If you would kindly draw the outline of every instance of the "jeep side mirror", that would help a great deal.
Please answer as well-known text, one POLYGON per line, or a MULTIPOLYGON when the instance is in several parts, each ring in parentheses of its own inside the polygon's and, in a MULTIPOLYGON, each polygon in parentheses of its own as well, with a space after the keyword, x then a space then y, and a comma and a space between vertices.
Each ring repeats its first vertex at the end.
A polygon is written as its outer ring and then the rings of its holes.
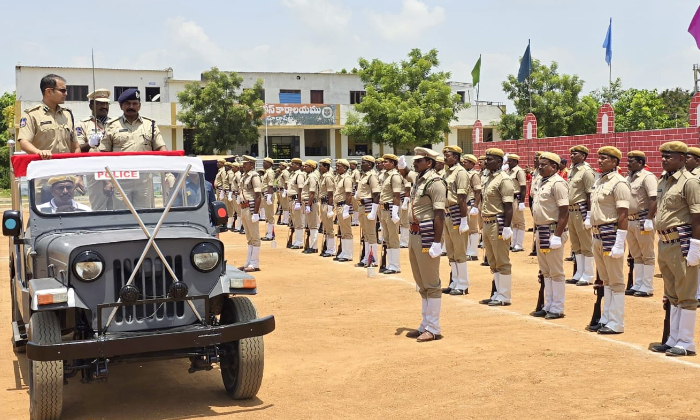
POLYGON ((225 226, 228 221, 228 215, 226 207, 224 203, 220 201, 215 201, 211 203, 211 214, 212 222, 214 226, 225 226))
POLYGON ((21 213, 17 210, 5 210, 3 216, 3 223, 2 225, 3 235, 6 236, 16 237, 20 235, 22 223, 21 218, 21 213))

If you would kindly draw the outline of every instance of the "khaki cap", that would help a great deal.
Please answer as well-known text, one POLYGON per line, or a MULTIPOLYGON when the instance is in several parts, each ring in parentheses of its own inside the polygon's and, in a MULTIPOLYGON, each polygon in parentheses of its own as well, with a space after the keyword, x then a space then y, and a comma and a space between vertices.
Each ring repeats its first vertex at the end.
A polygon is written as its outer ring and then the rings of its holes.
MULTIPOLYGON (((633 150, 633 151, 628 152, 627 156, 630 157, 637 157, 646 158, 645 153, 641 151, 637 150, 633 150)), ((699 153, 700 153, 700 149, 697 149, 699 153)))
POLYGON ((217 161, 217 163, 224 163, 225 165, 226 161, 224 158, 218 158, 217 161))
POLYGON ((475 164, 478 163, 478 160, 476 156, 472 154, 466 154, 465 156, 464 154, 463 160, 470 161, 475 164))
POLYGON ((262 160, 264 161, 272 164, 274 163, 273 159, 269 157, 266 157, 262 160))
POLYGON ((444 147, 442 151, 443 155, 446 152, 452 152, 460 154, 462 154, 462 150, 459 146, 453 145, 449 145, 445 147, 444 147))
POLYGON ((687 154, 691 154, 695 156, 700 157, 700 148, 696 147, 688 147, 687 150, 687 154))
POLYGON ((348 160, 344 159, 339 159, 335 162, 338 164, 340 164, 346 167, 347 168, 349 168, 350 164, 349 164, 348 160))
POLYGON ((303 161, 299 158, 293 158, 291 161, 291 163, 295 163, 301 165, 303 164, 303 161))
POLYGON ((392 154, 384 154, 382 157, 383 160, 391 160, 395 162, 399 161, 398 160, 398 158, 396 155, 392 154))
POLYGON ((688 152, 688 147, 685 143, 678 141, 670 141, 672 142, 667 142, 661 145, 659 149, 660 152, 667 152, 682 153, 684 154, 688 152))
POLYGON ((313 167, 311 168, 316 168, 317 166, 317 162, 313 160, 309 159, 304 162, 304 165, 307 165, 313 167))
POLYGON ((110 102, 110 90, 106 89, 96 89, 95 91, 88 94, 87 96, 88 100, 93 100, 99 102, 110 102))
POLYGON ((330 159, 328 158, 324 158, 320 160, 319 159, 319 163, 327 164, 330 165, 332 163, 330 159))
POLYGON ((251 156, 247 155, 243 155, 241 158, 243 162, 245 162, 256 163, 257 159, 251 156))
POLYGON ((622 157, 622 155, 621 151, 617 148, 613 146, 606 146, 599 148, 597 154, 602 155, 600 154, 607 155, 617 158, 619 161, 622 157))
POLYGON ((542 152, 539 157, 541 159, 543 158, 551 161, 556 163, 557 165, 561 164, 561 160, 560 156, 554 153, 548 152, 542 152))
POLYGON ((587 155, 589 154, 589 150, 586 146, 582 145, 578 145, 571 147, 569 150, 569 152, 581 152, 586 154, 587 155))
MULTIPOLYGON (((373 156, 369 155, 366 155, 361 158, 362 161, 367 161, 373 163, 374 163, 379 159, 375 159, 373 156)), ((352 164, 353 162, 354 161, 349 162, 352 164)))
POLYGON ((61 182, 68 182, 75 183, 75 178, 71 176, 56 176, 58 177, 53 177, 49 178, 48 183, 50 185, 61 182))
POLYGON ((485 155, 490 155, 494 156, 503 157, 505 156, 505 154, 502 149, 496 148, 490 148, 485 151, 485 155))
POLYGON ((224 164, 226 168, 227 167, 232 167, 234 166, 232 162, 227 162, 226 160, 224 164))
POLYGON ((438 156, 436 159, 437 162, 444 163, 444 157, 442 156, 438 156))
POLYGON ((422 156, 435 160, 439 157, 439 153, 431 149, 426 148, 422 147, 418 147, 414 148, 414 150, 415 155, 422 156))
POLYGON ((520 160, 520 156, 514 153, 510 153, 509 155, 508 153, 508 160, 513 160, 518 161, 520 160))

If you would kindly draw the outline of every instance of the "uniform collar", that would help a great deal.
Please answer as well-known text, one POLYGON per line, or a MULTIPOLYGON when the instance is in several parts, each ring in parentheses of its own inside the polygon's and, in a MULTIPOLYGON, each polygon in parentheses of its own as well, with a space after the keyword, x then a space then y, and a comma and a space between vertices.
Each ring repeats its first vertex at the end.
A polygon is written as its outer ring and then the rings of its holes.
POLYGON ((607 179, 611 179, 614 173, 615 175, 617 172, 616 168, 612 170, 603 174, 601 174, 601 179, 605 178, 607 179))
MULTIPOLYGON (((134 123, 129 123, 124 114, 123 116, 122 114, 121 119, 123 123, 125 123, 129 124, 133 124, 134 123)), ((139 114, 136 120, 134 121, 137 121, 141 123, 143 122, 142 118, 139 114)))
MULTIPOLYGON (((51 112, 51 108, 42 100, 42 108, 44 112, 51 112)), ((56 113, 62 112, 64 108, 59 105, 61 104, 57 104, 55 110, 56 113)))
POLYGON ((663 176, 667 179, 670 178, 675 178, 673 179, 678 180, 682 174, 682 172, 686 169, 682 168, 672 173, 668 173, 668 172, 663 176))
POLYGON ((436 175, 437 173, 433 168, 429 168, 421 175, 420 175, 419 179, 427 179, 431 176, 429 175, 436 175))

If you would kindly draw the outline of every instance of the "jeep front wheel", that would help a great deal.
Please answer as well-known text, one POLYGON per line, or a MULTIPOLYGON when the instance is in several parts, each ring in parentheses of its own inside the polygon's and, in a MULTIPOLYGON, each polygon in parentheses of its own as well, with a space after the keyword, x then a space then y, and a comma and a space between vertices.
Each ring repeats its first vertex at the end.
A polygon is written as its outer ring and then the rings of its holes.
MULTIPOLYGON (((63 370, 63 361, 30 361, 29 367, 30 420, 57 420, 61 417, 62 405, 62 395, 64 375, 63 370)), ((28 340, 38 344, 56 344, 61 342, 61 329, 57 314, 50 312, 37 312, 32 314, 29 323, 28 340)))
MULTIPOLYGON (((262 383, 264 364, 264 345, 262 335, 222 344, 221 346, 225 353, 221 358, 220 367, 225 388, 229 396, 234 399, 249 399, 255 397, 262 383)), ((224 300, 222 311, 220 318, 220 324, 225 325, 257 319, 257 312, 251 301, 246 297, 233 297, 224 300)))

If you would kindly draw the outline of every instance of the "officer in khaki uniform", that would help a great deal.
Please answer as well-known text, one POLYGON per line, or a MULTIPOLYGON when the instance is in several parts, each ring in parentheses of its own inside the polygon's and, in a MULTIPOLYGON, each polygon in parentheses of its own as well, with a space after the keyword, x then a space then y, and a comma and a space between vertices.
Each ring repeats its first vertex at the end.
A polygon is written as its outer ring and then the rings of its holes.
POLYGON ((631 199, 629 209, 627 242, 631 256, 634 260, 634 283, 632 287, 625 291, 625 295, 633 295, 639 297, 649 297, 653 295, 653 280, 655 265, 653 221, 656 211, 657 179, 653 174, 645 169, 646 159, 644 152, 637 150, 628 152, 628 174, 627 178, 631 191, 631 199))
POLYGON ((404 192, 404 179, 396 168, 398 161, 398 156, 391 154, 383 155, 385 174, 384 181, 381 186, 381 191, 379 199, 382 210, 383 225, 385 229, 383 233, 386 246, 386 267, 382 274, 396 274, 401 272, 400 261, 400 243, 399 232, 401 196, 404 192))
POLYGON ((700 176, 700 148, 696 147, 688 147, 688 152, 686 155, 685 169, 695 176, 700 176))
POLYGON ((246 262, 240 269, 247 272, 260 271, 259 257, 261 244, 259 229, 259 214, 262 198, 262 183, 259 175, 255 169, 256 158, 245 155, 242 158, 242 168, 243 172, 240 185, 240 195, 241 219, 242 217, 248 246, 248 252, 246 262))
MULTIPOLYGON (((441 243, 445 220, 445 200, 447 192, 445 183, 435 170, 435 164, 439 154, 431 149, 418 147, 414 149, 415 155, 413 163, 417 176, 411 191, 411 232, 409 242, 409 258, 414 279, 422 299, 422 320, 418 329, 409 332, 405 335, 410 338, 416 338, 418 342, 425 342, 442 338, 439 320, 441 307, 441 288, 439 271, 441 251, 441 243)), ((405 160, 403 156, 396 162, 400 172, 403 176, 407 175, 405 160)))
POLYGON ((225 198, 224 189, 224 182, 228 183, 225 164, 226 164, 226 160, 220 157, 217 161, 217 173, 213 184, 215 191, 216 195, 215 199, 223 202, 225 198))
POLYGON ((361 164, 362 174, 357 184, 357 190, 355 195, 359 204, 359 221, 365 244, 365 251, 360 260, 355 266, 360 267, 370 266, 374 267, 379 260, 380 256, 378 248, 376 225, 380 194, 381 188, 374 170, 375 158, 370 155, 366 155, 361 158, 361 164), (373 260, 368 260, 371 253, 373 260))
POLYGON ((512 229, 513 229, 513 236, 510 249, 514 252, 520 252, 524 250, 523 246, 525 230, 525 220, 524 213, 525 209, 526 181, 525 171, 519 165, 520 157, 516 154, 512 153, 508 155, 507 163, 508 167, 508 174, 512 180, 514 188, 514 203, 512 229))
POLYGON ((658 236, 658 263, 664 282, 664 293, 671 305, 670 310, 669 336, 666 342, 659 345, 652 346, 651 351, 664 352, 669 356, 696 355, 694 337, 697 303, 696 297, 698 273, 698 264, 700 260, 700 180, 684 169, 687 150, 686 144, 676 141, 663 143, 660 149, 662 166, 666 173, 660 179, 657 194, 657 211, 654 221, 658 236))
POLYGON ((351 177, 353 184, 353 208, 354 212, 352 218, 351 226, 360 226, 359 217, 360 211, 359 213, 360 204, 359 200, 357 196, 358 185, 362 175, 361 171, 358 168, 358 160, 349 160, 350 168, 347 174, 351 177))
POLYGON ((350 165, 346 159, 338 159, 336 162, 336 169, 337 175, 335 179, 335 186, 333 200, 336 212, 342 249, 334 259, 336 261, 343 262, 352 261, 353 257, 353 234, 351 225, 353 188, 351 175, 348 172, 350 165))
POLYGON ((399 225, 400 248, 408 248, 409 234, 410 225, 409 212, 408 210, 410 198, 411 182, 407 178, 403 178, 403 190, 401 194, 400 220, 399 225))
MULTIPOLYGON (((92 112, 90 116, 83 119, 76 124, 75 131, 77 140, 82 152, 99 152, 99 145, 101 140, 105 133, 105 128, 108 117, 110 98, 110 91, 106 89, 99 89, 88 94, 89 106, 92 112)), ((86 175, 87 181, 90 204, 93 210, 100 210, 113 209, 113 188, 111 183, 95 179, 94 175, 86 175)))
POLYGON ((593 239, 593 252, 597 269, 604 286, 604 307, 599 324, 586 327, 591 331, 596 331, 601 334, 618 334, 624 332, 624 300, 625 284, 624 269, 625 243, 627 234, 629 209, 631 198, 630 188, 625 177, 621 176, 617 171, 622 155, 619 149, 611 146, 606 146, 598 149, 598 162, 602 176, 595 182, 591 198, 590 222, 592 227, 593 239))
POLYGON ((479 209, 481 201, 481 176, 479 172, 475 167, 478 161, 475 155, 469 154, 465 154, 462 159, 463 165, 467 172, 469 179, 470 188, 467 197, 467 204, 469 207, 469 225, 467 247, 467 261, 478 261, 479 229, 479 209))
POLYGON ((317 166, 317 162, 313 160, 305 160, 302 170, 306 173, 306 177, 301 195, 304 207, 306 229, 308 229, 309 241, 308 248, 303 249, 303 253, 309 254, 314 253, 318 253, 318 245, 317 245, 320 220, 319 219, 319 203, 318 198, 320 190, 320 177, 316 170, 317 166))
POLYGON ((334 214, 333 196, 335 188, 335 182, 333 174, 330 169, 331 165, 331 161, 328 157, 319 161, 318 169, 321 175, 320 182, 319 192, 321 204, 320 209, 320 215, 325 241, 325 251, 320 254, 323 257, 328 257, 335 256, 336 252, 334 234, 334 214))
POLYGON ((304 210, 302 206, 302 200, 301 195, 306 177, 306 174, 302 170, 303 163, 300 158, 295 158, 291 160, 291 172, 288 184, 288 198, 290 203, 291 219, 292 225, 295 230, 295 236, 292 244, 291 249, 303 249, 304 241, 304 210))
POLYGON ((447 186, 446 211, 446 221, 444 225, 444 237, 446 252, 451 268, 451 277, 452 282, 448 287, 443 289, 443 293, 453 295, 462 295, 468 293, 469 283, 466 248, 468 239, 467 234, 469 227, 469 220, 467 200, 471 189, 467 170, 460 163, 462 150, 459 146, 450 145, 443 149, 445 164, 445 173, 443 177, 447 186))
POLYGON ((280 175, 278 179, 278 186, 280 193, 280 199, 282 211, 282 218, 280 223, 284 225, 289 224, 290 208, 288 193, 287 189, 290 175, 290 172, 288 168, 288 164, 285 162, 281 162, 279 165, 281 169, 280 175))
POLYGON ((274 162, 271 158, 267 157, 263 159, 263 165, 264 173, 261 179, 262 185, 262 190, 264 194, 263 208, 265 213, 266 225, 266 235, 260 240, 269 241, 274 240, 274 227, 275 207, 274 203, 275 199, 274 190, 274 184, 275 174, 272 166, 274 162))
POLYGON ((538 164, 540 176, 531 189, 533 197, 532 213, 535 227, 532 234, 536 237, 538 265, 544 279, 545 302, 542 309, 530 315, 547 319, 557 319, 564 316, 565 291, 565 277, 563 263, 563 245, 568 239, 569 200, 567 183, 558 173, 558 167, 561 163, 560 157, 554 153, 542 152, 538 164))
POLYGON ((572 279, 565 282, 583 286, 593 284, 595 277, 595 270, 592 245, 590 214, 591 205, 590 196, 595 180, 595 172, 586 161, 590 150, 581 144, 570 148, 570 156, 572 167, 568 178, 569 196, 570 203, 569 228, 571 243, 571 249, 575 256, 577 270, 572 279))
POLYGON ((237 216, 235 225, 231 226, 232 220, 229 223, 229 228, 232 228, 234 232, 239 232, 240 234, 244 234, 245 230, 243 226, 242 211, 240 204, 242 200, 240 196, 240 183, 242 176, 242 172, 240 168, 240 164, 235 161, 226 164, 228 171, 227 173, 230 191, 226 192, 227 199, 226 203, 227 207, 233 209, 231 214, 235 213, 237 216))

